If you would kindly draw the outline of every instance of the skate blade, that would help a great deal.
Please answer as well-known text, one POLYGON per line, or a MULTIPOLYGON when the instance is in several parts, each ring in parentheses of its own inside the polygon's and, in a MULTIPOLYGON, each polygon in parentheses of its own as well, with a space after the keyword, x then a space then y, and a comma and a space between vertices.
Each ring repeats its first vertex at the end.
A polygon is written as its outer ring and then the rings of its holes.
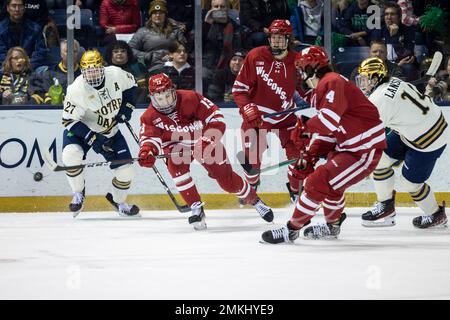
POLYGON ((84 207, 84 203, 81 208, 79 208, 81 209, 75 212, 72 212, 73 218, 75 218, 80 214, 84 207))
POLYGON ((433 226, 426 228, 422 228, 415 226, 413 226, 417 229, 422 230, 444 230, 448 228, 448 225, 446 221, 445 223, 433 226))
POLYGON ((131 219, 138 219, 142 218, 141 214, 139 213, 135 215, 129 215, 118 213, 121 218, 133 220, 131 219))
POLYGON ((265 245, 294 245, 294 242, 292 241, 286 242, 276 243, 272 243, 266 242, 262 240, 259 240, 259 243, 265 245))
POLYGON ((385 220, 383 221, 376 221, 362 220, 362 226, 370 228, 385 227, 391 227, 396 225, 396 223, 394 219, 392 218, 385 218, 385 220))
POLYGON ((206 230, 207 228, 207 227, 206 223, 202 221, 203 222, 196 222, 192 223, 192 225, 194 229, 194 230, 199 231, 206 230))
POLYGON ((331 236, 315 237, 307 237, 303 236, 302 238, 306 240, 316 241, 319 240, 324 240, 328 241, 337 240, 338 238, 338 236, 331 236))

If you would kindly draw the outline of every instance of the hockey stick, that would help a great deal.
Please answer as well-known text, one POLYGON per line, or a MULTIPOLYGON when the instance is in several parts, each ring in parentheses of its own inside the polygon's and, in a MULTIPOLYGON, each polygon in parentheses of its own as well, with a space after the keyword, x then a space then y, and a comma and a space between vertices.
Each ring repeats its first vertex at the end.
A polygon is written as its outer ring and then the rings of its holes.
MULTIPOLYGON (((44 161, 51 170, 56 172, 61 171, 75 170, 78 169, 96 167, 100 167, 112 165, 125 164, 132 163, 139 160, 139 158, 122 159, 107 161, 96 162, 86 163, 78 165, 69 166, 59 165, 55 162, 50 154, 47 150, 43 150, 42 153, 44 161)), ((176 155, 179 153, 172 153, 168 154, 163 154, 155 156, 157 158, 167 158, 174 155, 176 155)))
MULTIPOLYGON (((180 205, 170 190, 164 179, 160 173, 155 166, 152 166, 152 168, 161 183, 165 189, 170 198, 178 210, 178 211, 183 212, 182 213, 191 211, 191 208, 187 205, 180 205)), ((127 120, 124 120, 124 122, 134 139, 139 146, 139 139, 130 124, 127 120)))
POLYGON ((295 112, 300 110, 304 110, 305 109, 310 108, 310 106, 306 104, 299 107, 294 108, 285 110, 283 111, 267 114, 263 115, 263 118, 267 118, 281 115, 295 112))
POLYGON ((411 81, 411 84, 415 85, 423 83, 429 80, 429 78, 434 76, 437 72, 438 71, 443 59, 443 55, 440 51, 436 51, 433 56, 433 58, 429 68, 428 69, 424 77, 421 78, 414 81, 411 81))
POLYGON ((246 172, 250 175, 254 175, 259 174, 273 170, 293 163, 297 161, 299 159, 294 159, 286 160, 274 165, 263 168, 261 168, 258 170, 252 167, 249 161, 245 155, 243 151, 239 151, 236 156, 241 165, 246 172))

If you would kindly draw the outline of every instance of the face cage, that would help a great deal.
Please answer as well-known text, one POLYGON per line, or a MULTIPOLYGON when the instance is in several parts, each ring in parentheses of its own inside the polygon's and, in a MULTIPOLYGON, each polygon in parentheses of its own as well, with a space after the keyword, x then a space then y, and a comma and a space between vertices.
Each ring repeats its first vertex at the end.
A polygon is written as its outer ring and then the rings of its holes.
POLYGON ((378 81, 374 79, 369 79, 366 75, 360 74, 355 77, 355 83, 358 88, 367 96, 369 96, 375 88, 378 81))
POLYGON ((275 56, 282 54, 284 51, 288 50, 289 41, 289 37, 288 35, 284 35, 285 39, 284 37, 285 43, 284 48, 274 48, 272 44, 271 35, 269 34, 268 40, 272 54, 275 56))
POLYGON ((105 77, 104 68, 105 67, 94 67, 90 68, 86 68, 82 69, 81 70, 83 77, 89 85, 93 87, 97 87, 101 85, 105 77))
POLYGON ((177 98, 175 89, 171 89, 158 93, 150 94, 150 96, 152 104, 156 110, 164 114, 168 114, 170 113, 175 109, 176 105, 177 98))

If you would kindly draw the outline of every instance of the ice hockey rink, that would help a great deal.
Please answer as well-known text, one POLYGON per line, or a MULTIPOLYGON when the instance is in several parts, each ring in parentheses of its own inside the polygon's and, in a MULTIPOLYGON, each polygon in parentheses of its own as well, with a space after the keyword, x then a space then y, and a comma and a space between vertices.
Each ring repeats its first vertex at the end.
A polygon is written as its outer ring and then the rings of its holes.
MULTIPOLYGON (((120 218, 113 212, 83 212, 75 219, 68 213, 0 214, 0 299, 244 299, 450 299, 450 229, 416 230, 410 220, 420 212, 415 208, 397 208, 397 225, 389 228, 368 229, 360 226, 360 214, 363 209, 353 208, 347 209, 348 217, 342 228, 340 240, 330 241, 297 240, 295 244, 273 245, 258 243, 263 230, 283 224, 291 214, 291 208, 275 209, 275 224, 267 224, 251 209, 225 210, 206 210, 208 230, 196 232, 187 223, 188 214, 175 211, 144 211, 141 219, 132 220, 120 218)), ((323 218, 319 214, 313 221, 319 221, 323 218)))

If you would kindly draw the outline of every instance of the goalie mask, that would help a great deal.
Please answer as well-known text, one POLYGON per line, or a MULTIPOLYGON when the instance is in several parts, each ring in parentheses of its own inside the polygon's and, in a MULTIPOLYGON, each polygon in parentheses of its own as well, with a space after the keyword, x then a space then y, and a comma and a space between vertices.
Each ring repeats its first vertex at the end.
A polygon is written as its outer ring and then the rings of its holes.
POLYGON ((363 60, 358 68, 358 74, 355 79, 356 84, 363 92, 367 96, 369 96, 383 81, 387 76, 388 71, 386 66, 384 62, 379 58, 374 57, 363 60))
POLYGON ((274 20, 269 27, 268 35, 268 39, 270 46, 272 54, 276 56, 283 54, 288 49, 290 38, 293 32, 293 29, 289 20, 282 20, 274 20))
POLYGON ((312 88, 316 88, 312 80, 317 79, 316 74, 319 69, 329 66, 329 60, 327 55, 323 48, 318 46, 310 46, 298 52, 295 61, 295 65, 298 73, 301 77, 303 81, 305 81, 308 86, 312 88))
POLYGON ((80 60, 80 67, 83 77, 87 83, 91 86, 95 88, 99 86, 103 83, 105 77, 104 66, 104 61, 101 55, 98 50, 94 49, 95 50, 87 50, 82 56, 80 60))
POLYGON ((177 100, 177 96, 175 88, 170 78, 164 73, 160 73, 149 78, 149 93, 153 107, 158 111, 164 114, 169 114, 175 109, 177 100))

